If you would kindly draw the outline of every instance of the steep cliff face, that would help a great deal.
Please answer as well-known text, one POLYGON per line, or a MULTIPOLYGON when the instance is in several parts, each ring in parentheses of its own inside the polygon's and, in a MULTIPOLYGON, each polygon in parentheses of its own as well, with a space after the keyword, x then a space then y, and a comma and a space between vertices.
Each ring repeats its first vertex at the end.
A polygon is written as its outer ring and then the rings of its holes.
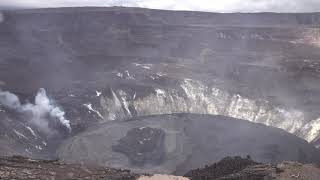
MULTIPOLYGON (((181 82, 180 87, 173 89, 168 88, 164 89, 156 89, 150 94, 136 99, 136 92, 128 93, 121 89, 116 90, 112 90, 112 97, 101 97, 100 104, 102 108, 103 116, 103 120, 127 119, 133 117, 161 114, 184 113, 194 113, 203 114, 222 115, 264 124, 280 128, 304 138, 309 141, 313 140, 317 137, 319 129, 317 120, 315 120, 308 122, 303 111, 295 109, 290 109, 286 107, 278 107, 263 99, 250 99, 237 94, 233 94, 227 91, 211 86, 206 85, 200 82, 189 79, 186 79, 181 82)), ((91 111, 96 113, 100 116, 98 111, 91 111)))
MULTIPOLYGON (((72 132, 67 136, 76 134, 96 123, 148 115, 188 112, 193 113, 221 115, 243 119, 281 128, 305 139, 310 142, 317 142, 319 138, 320 96, 319 76, 320 72, 320 44, 319 33, 320 13, 298 14, 279 14, 269 13, 247 14, 226 14, 191 12, 177 12, 130 8, 63 8, 59 9, 48 9, 12 11, 1 11, 0 22, 0 89, 16 94, 23 103, 33 102, 35 92, 40 88, 45 88, 55 104, 65 112, 65 118, 70 120, 72 132)), ((31 127, 29 122, 1 104, 0 107, 1 123, 7 126, 2 132, 7 139, 1 138, 5 143, 9 139, 26 142, 36 151, 33 141, 37 139, 37 146, 48 137, 35 138, 31 132, 39 133, 37 126, 31 127)), ((26 151, 26 147, 22 146, 22 151, 26 151)))

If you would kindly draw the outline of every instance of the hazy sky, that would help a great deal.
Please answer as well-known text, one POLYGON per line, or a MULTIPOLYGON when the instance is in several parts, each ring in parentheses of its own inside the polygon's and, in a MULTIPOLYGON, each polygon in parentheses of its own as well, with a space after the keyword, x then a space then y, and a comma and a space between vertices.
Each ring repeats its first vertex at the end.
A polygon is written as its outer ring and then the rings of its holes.
POLYGON ((221 12, 259 12, 263 11, 276 12, 309 12, 320 11, 320 0, 0 0, 0 7, 4 8, 9 7, 37 8, 46 7, 59 7, 82 6, 129 6, 150 8, 159 9, 182 10, 210 11, 221 12))

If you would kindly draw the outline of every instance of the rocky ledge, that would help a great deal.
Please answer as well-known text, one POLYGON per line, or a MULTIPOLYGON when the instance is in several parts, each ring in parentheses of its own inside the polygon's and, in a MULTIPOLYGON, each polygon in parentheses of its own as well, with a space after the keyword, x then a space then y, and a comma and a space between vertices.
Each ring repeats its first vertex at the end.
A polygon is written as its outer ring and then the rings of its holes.
POLYGON ((300 180, 317 180, 320 175, 320 167, 317 165, 307 164, 303 164, 295 162, 283 162, 275 165, 258 163, 253 161, 250 157, 245 158, 237 157, 227 157, 218 162, 200 169, 191 170, 183 177, 164 175, 155 175, 139 174, 133 173, 129 170, 116 169, 103 167, 91 167, 78 164, 66 164, 58 160, 36 160, 18 156, 14 156, 10 157, 0 157, 0 179, 17 179, 15 180, 26 179, 31 180, 35 179, 46 180, 83 179, 88 179, 129 180, 201 180, 287 180, 291 179, 300 180))
POLYGON ((303 164, 296 162, 283 162, 275 165, 269 164, 264 164, 255 162, 249 157, 245 158, 237 157, 227 157, 219 162, 209 166, 205 166, 205 167, 201 169, 197 169, 189 171, 185 176, 186 176, 193 180, 289 180, 293 179, 298 180, 315 180, 319 179, 320 175, 320 166, 312 164, 303 164))
POLYGON ((155 175, 139 174, 133 173, 129 170, 116 169, 112 168, 92 166, 86 166, 79 164, 67 164, 62 162, 58 160, 40 160, 30 159, 25 157, 19 156, 13 156, 11 157, 0 157, 0 179, 3 180, 69 180, 98 180, 102 179, 105 180, 188 180, 189 178, 167 175, 155 175))
POLYGON ((57 179, 104 179, 107 177, 111 180, 120 180, 124 179, 127 180, 131 180, 137 179, 138 175, 130 172, 129 170, 123 170, 107 168, 97 167, 91 167, 79 165, 71 164, 65 164, 57 160, 35 160, 18 156, 11 157, 0 157, 0 179, 26 179, 31 180, 48 179, 52 180, 57 179))

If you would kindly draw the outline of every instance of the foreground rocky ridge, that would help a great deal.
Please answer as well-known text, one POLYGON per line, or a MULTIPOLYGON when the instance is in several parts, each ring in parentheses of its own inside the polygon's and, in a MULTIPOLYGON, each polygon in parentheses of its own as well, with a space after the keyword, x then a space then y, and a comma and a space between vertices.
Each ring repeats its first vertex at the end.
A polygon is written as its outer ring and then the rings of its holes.
POLYGON ((66 164, 57 160, 37 160, 26 158, 19 156, 15 156, 11 157, 0 157, 0 179, 7 180, 11 179, 22 180, 56 180, 76 179, 83 180, 101 179, 116 180, 189 180, 187 179, 196 180, 289 180, 293 179, 300 180, 317 180, 320 175, 320 166, 309 164, 304 164, 293 162, 283 162, 276 165, 257 163, 250 159, 238 157, 227 157, 214 164, 201 169, 192 170, 183 177, 167 175, 144 175, 132 173, 128 170, 122 170, 103 167, 79 165, 75 164, 66 164))
MULTIPOLYGON (((225 176, 230 176, 230 174, 238 173, 250 166, 255 166, 259 164, 250 159, 250 157, 243 159, 240 157, 227 157, 218 162, 214 164, 209 166, 207 165, 205 168, 192 170, 186 173, 185 176, 190 177, 194 180, 207 178, 210 179, 216 179, 225 176)), ((269 173, 263 173, 259 174, 263 177, 262 178, 268 174, 269 173)), ((261 177, 254 177, 258 179, 261 177)))
POLYGON ((107 178, 112 180, 116 180, 125 179, 132 180, 137 179, 138 175, 131 172, 127 170, 119 170, 110 168, 94 167, 89 167, 78 165, 66 164, 58 161, 50 160, 35 160, 18 156, 11 157, 0 157, 0 179, 17 179, 36 180, 55 179, 59 180, 68 179, 103 179, 107 178))
POLYGON ((11 179, 20 180, 69 180, 73 179, 78 180, 130 180, 187 180, 188 178, 181 177, 168 175, 158 175, 136 174, 129 171, 131 170, 123 170, 104 167, 92 166, 86 166, 78 164, 67 164, 62 162, 58 160, 39 160, 31 159, 20 156, 14 156, 10 157, 0 157, 0 179, 3 180, 13 180, 11 179))
POLYGON ((218 162, 214 164, 201 169, 196 169, 188 172, 185 176, 190 177, 191 180, 289 180, 293 179, 300 180, 317 180, 320 175, 320 166, 313 164, 303 164, 295 162, 282 162, 278 164, 264 164, 255 162, 249 158, 244 159, 240 157, 227 157, 218 162))

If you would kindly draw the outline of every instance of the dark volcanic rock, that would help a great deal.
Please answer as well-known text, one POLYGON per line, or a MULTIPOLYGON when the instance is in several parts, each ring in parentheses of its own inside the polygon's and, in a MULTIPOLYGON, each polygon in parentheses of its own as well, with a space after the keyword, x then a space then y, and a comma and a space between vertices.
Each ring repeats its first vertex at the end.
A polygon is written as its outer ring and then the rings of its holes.
POLYGON ((115 145, 111 148, 115 151, 118 152, 125 153, 132 163, 136 165, 149 163, 160 164, 165 154, 164 149, 164 140, 165 134, 164 130, 147 127, 145 128, 134 128, 127 132, 126 136, 120 139, 117 145, 115 145))
POLYGON ((289 180, 293 179, 310 180, 318 180, 320 173, 320 169, 318 165, 312 164, 303 164, 295 162, 283 162, 275 165, 267 164, 257 163, 248 158, 244 159, 240 157, 228 157, 212 165, 208 166, 201 169, 197 169, 189 171, 185 176, 189 177, 192 180, 289 180))
MULTIPOLYGON (((249 158, 244 159, 240 157, 227 157, 214 164, 201 169, 192 170, 185 174, 186 177, 190 177, 193 180, 211 180, 220 178, 228 175, 237 173, 241 171, 250 166, 256 165, 259 164, 253 161, 254 160, 248 159, 249 158)), ((264 176, 266 176, 266 174, 264 174, 260 176, 262 177, 248 177, 245 179, 262 180, 263 180, 264 176)))
POLYGON ((282 130, 232 118, 220 116, 185 114, 174 114, 172 115, 159 115, 135 118, 127 121, 115 121, 108 123, 98 125, 64 142, 58 152, 59 158, 68 162, 81 163, 96 164, 119 168, 131 169, 137 172, 158 173, 163 173, 168 174, 173 173, 181 175, 192 169, 200 167, 219 160, 226 156, 249 155, 260 162, 271 162, 275 163, 281 161, 286 160, 306 162, 320 162, 320 151, 303 140, 282 130), (150 138, 154 138, 155 142, 141 141, 148 135, 150 138), (150 136, 151 132, 155 132, 156 134, 150 136))

